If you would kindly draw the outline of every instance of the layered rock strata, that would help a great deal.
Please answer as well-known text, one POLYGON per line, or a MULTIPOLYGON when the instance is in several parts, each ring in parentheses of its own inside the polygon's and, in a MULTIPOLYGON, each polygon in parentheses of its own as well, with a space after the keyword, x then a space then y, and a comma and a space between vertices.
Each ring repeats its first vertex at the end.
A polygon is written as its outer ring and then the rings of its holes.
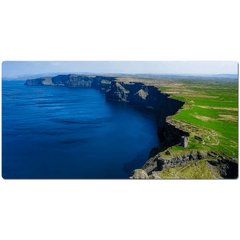
POLYGON ((114 77, 96 76, 91 76, 72 74, 68 74, 70 75, 60 75, 53 77, 46 77, 35 79, 26 80, 25 85, 33 86, 46 85, 55 86, 76 87, 91 87, 105 92, 110 86, 111 82, 112 81, 116 79, 114 77))
POLYGON ((207 155, 207 151, 189 151, 185 153, 177 156, 166 155, 168 154, 166 153, 161 154, 156 154, 156 155, 149 158, 146 163, 142 168, 148 175, 152 174, 153 171, 161 171, 169 167, 176 167, 184 165, 191 161, 196 160, 200 160, 206 157, 207 155))

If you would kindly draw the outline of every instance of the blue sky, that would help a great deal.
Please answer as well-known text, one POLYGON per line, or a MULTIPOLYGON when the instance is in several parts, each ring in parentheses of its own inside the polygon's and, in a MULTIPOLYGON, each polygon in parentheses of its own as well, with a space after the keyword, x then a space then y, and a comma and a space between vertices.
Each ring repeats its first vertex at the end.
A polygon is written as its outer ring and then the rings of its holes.
POLYGON ((190 75, 199 74, 238 74, 238 63, 235 61, 71 61, 6 61, 2 63, 2 78, 8 78, 26 75, 54 73, 67 73, 71 72, 76 73, 76 72, 105 73, 126 73, 133 74, 137 73, 154 74, 192 74, 190 75))

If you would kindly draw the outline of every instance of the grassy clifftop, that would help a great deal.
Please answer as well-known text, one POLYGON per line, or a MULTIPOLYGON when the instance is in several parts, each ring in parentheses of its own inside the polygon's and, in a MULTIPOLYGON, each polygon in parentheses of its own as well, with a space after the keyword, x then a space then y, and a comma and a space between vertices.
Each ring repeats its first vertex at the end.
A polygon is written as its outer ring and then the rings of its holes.
MULTIPOLYGON (((185 102, 184 107, 175 115, 167 118, 167 120, 178 127, 181 128, 190 133, 188 149, 217 149, 230 156, 235 158, 238 157, 238 87, 237 83, 227 82, 199 81, 186 81, 182 80, 176 89, 176 85, 165 87, 159 87, 162 92, 169 94, 171 98, 179 99, 185 102)), ((170 151, 179 150, 180 147, 176 146, 170 151)))

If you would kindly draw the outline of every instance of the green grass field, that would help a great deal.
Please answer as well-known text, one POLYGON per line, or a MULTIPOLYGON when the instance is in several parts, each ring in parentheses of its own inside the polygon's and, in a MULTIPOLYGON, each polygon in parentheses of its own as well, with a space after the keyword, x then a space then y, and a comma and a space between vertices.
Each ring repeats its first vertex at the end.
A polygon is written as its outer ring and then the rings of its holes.
MULTIPOLYGON (((173 98, 181 100, 186 103, 183 108, 175 115, 171 117, 171 121, 175 121, 183 123, 186 123, 186 128, 190 133, 188 149, 206 149, 210 147, 214 149, 217 149, 232 157, 238 157, 238 84, 230 82, 196 81, 184 81, 178 81, 183 84, 182 86, 177 88, 173 87, 159 87, 162 92, 166 92, 173 98), (201 137, 204 141, 196 141, 195 136, 201 137)), ((179 147, 175 147, 171 150, 178 150, 179 147)))

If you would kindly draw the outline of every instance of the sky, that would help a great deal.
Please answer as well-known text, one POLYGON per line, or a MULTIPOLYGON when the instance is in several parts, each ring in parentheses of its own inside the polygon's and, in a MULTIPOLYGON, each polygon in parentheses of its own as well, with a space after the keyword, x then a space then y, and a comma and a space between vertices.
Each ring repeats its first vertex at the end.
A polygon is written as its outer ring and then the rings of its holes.
POLYGON ((134 74, 138 73, 147 74, 183 74, 196 75, 203 74, 201 75, 214 74, 238 74, 238 63, 235 61, 4 61, 2 64, 2 78, 11 78, 27 75, 57 73, 97 73, 101 74, 106 73, 115 73, 134 74))

